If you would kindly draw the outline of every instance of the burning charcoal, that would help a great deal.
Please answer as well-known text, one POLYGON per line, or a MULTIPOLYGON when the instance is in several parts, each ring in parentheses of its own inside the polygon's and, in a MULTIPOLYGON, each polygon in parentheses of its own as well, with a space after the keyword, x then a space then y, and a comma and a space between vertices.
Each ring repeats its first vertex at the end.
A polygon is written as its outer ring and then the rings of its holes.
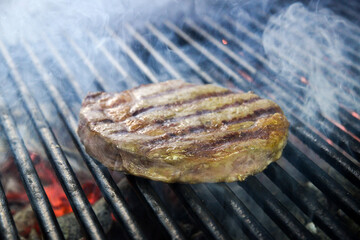
MULTIPOLYGON (((20 211, 15 214, 14 219, 19 233, 23 239, 42 239, 39 227, 34 213, 30 205, 27 206, 27 207, 20 211)), ((78 240, 83 238, 83 233, 77 220, 73 212, 65 215, 58 218, 58 222, 63 232, 65 239, 70 240, 78 240)), ((110 230, 112 223, 112 219, 110 210, 107 204, 104 199, 99 199, 93 206, 94 211, 98 218, 105 232, 107 232, 110 230)))
MULTIPOLYGON (((74 214, 70 213, 71 214, 68 214, 58 218, 58 221, 66 239, 71 240, 78 240, 83 238, 84 237, 81 230, 80 226, 74 214)), ((93 207, 94 211, 98 218, 105 232, 107 232, 110 230, 112 223, 112 219, 110 210, 105 200, 101 199, 93 205, 93 207)))

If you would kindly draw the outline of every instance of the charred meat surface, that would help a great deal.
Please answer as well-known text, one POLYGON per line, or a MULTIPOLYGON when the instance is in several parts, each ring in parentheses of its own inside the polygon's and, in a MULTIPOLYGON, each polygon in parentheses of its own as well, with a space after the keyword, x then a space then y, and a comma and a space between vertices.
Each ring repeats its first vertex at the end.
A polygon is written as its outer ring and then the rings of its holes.
POLYGON ((227 182, 239 180, 243 180, 248 176, 262 171, 268 164, 279 159, 286 144, 289 124, 280 107, 275 103, 267 99, 263 99, 251 92, 245 93, 237 93, 215 85, 197 85, 178 80, 174 80, 160 83, 145 85, 118 93, 97 92, 88 94, 83 102, 80 114, 78 133, 88 153, 109 168, 159 181, 195 183, 202 182, 227 182))

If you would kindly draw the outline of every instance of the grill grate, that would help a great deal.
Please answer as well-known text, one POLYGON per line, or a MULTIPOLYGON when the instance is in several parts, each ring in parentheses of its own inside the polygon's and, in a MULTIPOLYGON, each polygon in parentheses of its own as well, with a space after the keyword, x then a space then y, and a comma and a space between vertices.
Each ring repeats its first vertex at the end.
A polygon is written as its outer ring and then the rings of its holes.
MULTIPOLYGON (((312 221, 325 237, 351 239, 359 233, 360 207, 358 192, 360 184, 360 129, 358 109, 352 109, 351 102, 360 100, 358 76, 360 72, 359 38, 360 30, 354 27, 351 31, 339 30, 353 46, 344 49, 350 57, 341 59, 352 70, 353 79, 322 59, 318 59, 322 71, 337 77, 342 83, 330 82, 333 88, 342 87, 344 94, 337 94, 331 103, 340 109, 339 119, 335 121, 332 112, 328 115, 317 111, 316 118, 304 109, 305 100, 301 89, 295 89, 273 76, 271 62, 263 55, 261 33, 265 28, 268 17, 259 12, 253 19, 244 15, 241 23, 233 20, 228 16, 221 16, 219 22, 207 17, 183 18, 180 22, 146 23, 144 29, 140 30, 125 24, 125 31, 133 38, 131 42, 121 38, 113 28, 106 29, 107 34, 134 72, 127 72, 122 59, 104 45, 98 47, 100 60, 90 57, 73 36, 66 36, 64 40, 72 53, 77 56, 83 67, 94 80, 94 89, 101 91, 121 90, 143 83, 158 82, 171 78, 184 78, 188 75, 190 81, 222 84, 244 91, 253 90, 261 96, 275 100, 284 110, 291 124, 289 142, 280 161, 272 164, 263 173, 238 183, 203 184, 195 185, 157 183, 131 176, 126 177, 137 197, 137 201, 143 203, 144 218, 148 218, 161 233, 149 233, 135 214, 127 195, 118 187, 111 172, 87 154, 76 133, 78 108, 87 88, 76 80, 76 72, 49 37, 42 36, 46 48, 51 54, 54 64, 50 64, 24 40, 19 47, 25 52, 22 56, 31 62, 41 83, 41 88, 37 89, 27 83, 23 75, 20 60, 14 56, 16 51, 0 41, 0 54, 10 72, 7 77, 22 100, 21 104, 25 109, 37 133, 85 235, 88 239, 106 239, 106 233, 87 198, 64 150, 64 144, 58 138, 53 124, 44 112, 43 103, 31 93, 44 89, 61 119, 72 142, 94 178, 114 216, 131 239, 146 239, 156 236, 160 238, 189 239, 189 232, 179 222, 179 216, 171 209, 181 205, 187 212, 185 219, 202 232, 204 239, 229 239, 240 238, 271 239, 286 236, 291 239, 311 239, 319 237, 303 222, 312 221), (116 83, 111 81, 97 61, 107 62, 122 82, 116 83), (219 208, 236 226, 236 232, 215 214, 219 208), (168 189, 174 194, 175 202, 168 202, 161 189, 168 189), (69 96, 54 83, 61 80, 69 86, 69 96), (53 65, 56 65, 64 75, 64 80, 55 78, 53 65), (172 51, 179 65, 169 64, 168 48, 172 51), (274 233, 267 221, 281 229, 280 233, 274 233), (305 179, 316 187, 307 187, 300 183, 305 179), (328 211, 327 206, 335 205, 336 211, 328 211), (300 218, 292 207, 300 209, 300 218), (321 201, 318 194, 327 200, 327 204, 321 201), (344 223, 344 219, 352 224, 355 228, 344 223), (263 211, 266 217, 258 218, 263 211), (289 199, 290 205, 285 204, 285 199, 289 199), (155 47, 161 43, 163 48, 155 47), (198 56, 202 57, 198 64, 198 56)), ((44 238, 52 239, 64 239, 63 230, 59 224, 31 159, 10 102, 0 96, 1 124, 44 238)), ((0 183, 0 226, 2 239, 19 239, 15 224, 10 212, 4 189, 0 183)), ((360 19, 356 12, 360 7, 356 2, 330 3, 334 11, 358 23, 360 19)), ((307 68, 300 65, 289 56, 278 55, 297 70, 305 85, 307 68)), ((91 32, 86 34, 90 42, 98 42, 97 37, 91 32)), ((295 51, 299 52, 307 59, 311 54, 295 47, 295 51)), ((6 96, 7 89, 0 85, 0 95, 6 96)), ((274 5, 272 12, 280 11, 281 5, 274 5)))

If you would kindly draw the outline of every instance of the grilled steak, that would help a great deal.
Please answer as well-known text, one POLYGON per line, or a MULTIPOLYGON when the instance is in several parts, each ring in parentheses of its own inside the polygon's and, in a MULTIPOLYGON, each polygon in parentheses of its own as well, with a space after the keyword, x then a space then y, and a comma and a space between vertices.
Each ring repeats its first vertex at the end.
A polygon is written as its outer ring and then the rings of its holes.
POLYGON ((145 85, 119 93, 109 93, 103 92, 91 93, 84 99, 80 113, 80 119, 78 133, 88 153, 111 169, 123 171, 135 175, 166 182, 186 182, 190 183, 244 180, 248 176, 262 171, 268 164, 279 159, 286 143, 289 125, 287 120, 279 106, 270 100, 260 98, 252 92, 244 93, 236 93, 225 88, 213 85, 198 85, 190 84, 180 80, 174 80, 161 83, 145 85))

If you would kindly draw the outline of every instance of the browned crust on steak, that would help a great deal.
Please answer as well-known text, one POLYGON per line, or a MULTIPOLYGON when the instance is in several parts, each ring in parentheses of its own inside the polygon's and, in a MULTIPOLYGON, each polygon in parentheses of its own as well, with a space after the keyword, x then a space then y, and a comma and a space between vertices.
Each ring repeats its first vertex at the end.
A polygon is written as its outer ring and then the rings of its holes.
POLYGON ((166 182, 185 182, 190 183, 244 180, 248 176, 260 172, 270 163, 280 158, 282 151, 286 144, 289 123, 278 105, 269 100, 260 98, 251 92, 241 94, 230 91, 224 88, 212 85, 196 85, 187 83, 180 80, 174 80, 156 84, 143 85, 136 88, 118 93, 107 93, 103 92, 91 93, 84 99, 80 113, 78 133, 88 153, 111 169, 123 171, 135 175, 166 182))

